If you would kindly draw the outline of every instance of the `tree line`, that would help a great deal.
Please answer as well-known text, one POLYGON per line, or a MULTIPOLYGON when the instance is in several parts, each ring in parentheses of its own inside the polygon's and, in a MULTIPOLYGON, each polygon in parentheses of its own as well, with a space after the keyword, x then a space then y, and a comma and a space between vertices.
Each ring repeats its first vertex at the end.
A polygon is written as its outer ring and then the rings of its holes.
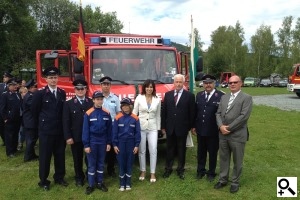
MULTIPOLYGON (((21 69, 25 69, 35 68, 35 53, 37 49, 70 49, 70 33, 74 32, 78 32, 79 14, 79 5, 67 0, 1 0, 0 5, 0 72, 11 70, 14 75, 18 75, 21 69)), ((283 19, 282 25, 276 33, 272 33, 271 27, 263 24, 257 29, 255 35, 252 36, 249 44, 246 43, 244 29, 238 20, 234 26, 221 26, 211 33, 211 44, 206 52, 202 51, 203 44, 199 31, 195 28, 196 42, 199 48, 199 54, 202 55, 204 62, 204 73, 209 73, 217 76, 224 71, 233 71, 245 78, 246 76, 261 77, 266 77, 275 72, 287 77, 291 73, 292 65, 296 63, 300 62, 300 18, 296 18, 296 24, 293 28, 294 17, 288 16, 283 19)), ((120 33, 123 28, 123 23, 117 17, 116 12, 110 12, 106 13, 102 12, 100 7, 93 8, 88 5, 82 9, 85 32, 98 33, 120 33)), ((179 46, 181 50, 189 51, 189 45, 184 46, 173 43, 175 45, 179 46)))

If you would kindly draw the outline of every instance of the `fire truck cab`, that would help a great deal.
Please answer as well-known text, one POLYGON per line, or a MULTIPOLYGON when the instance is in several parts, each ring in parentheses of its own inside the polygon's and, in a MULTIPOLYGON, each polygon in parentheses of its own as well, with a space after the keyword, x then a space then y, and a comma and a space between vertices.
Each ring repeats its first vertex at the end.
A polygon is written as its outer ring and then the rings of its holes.
POLYGON ((153 36, 145 35, 121 34, 99 34, 85 33, 85 59, 83 62, 77 59, 77 48, 79 33, 71 33, 71 50, 36 50, 36 70, 38 87, 42 87, 47 84, 42 75, 43 69, 49 66, 54 66, 58 68, 60 72, 58 80, 58 87, 62 88, 66 91, 68 99, 74 95, 74 89, 72 83, 76 78, 85 79, 88 83, 88 97, 96 90, 101 90, 99 80, 102 76, 108 76, 112 78, 111 87, 111 91, 117 95, 120 100, 125 97, 129 97, 134 101, 135 97, 140 93, 143 82, 147 79, 155 80, 157 96, 163 100, 166 92, 173 89, 173 76, 178 73, 184 74, 186 82, 184 88, 188 88, 189 74, 188 63, 189 53, 178 52, 175 47, 170 47, 171 41, 158 35, 153 36))
POLYGON ((300 64, 296 64, 292 67, 294 68, 292 75, 289 76, 289 78, 287 88, 288 91, 295 92, 298 97, 300 98, 300 64))

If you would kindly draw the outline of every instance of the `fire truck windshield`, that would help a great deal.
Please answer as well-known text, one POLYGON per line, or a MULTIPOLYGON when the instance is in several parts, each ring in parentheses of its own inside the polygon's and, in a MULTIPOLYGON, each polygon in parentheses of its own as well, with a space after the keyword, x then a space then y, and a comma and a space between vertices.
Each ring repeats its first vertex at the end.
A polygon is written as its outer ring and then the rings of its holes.
POLYGON ((149 79, 155 80, 162 83, 173 83, 172 76, 177 73, 177 64, 175 51, 171 50, 153 49, 98 49, 92 51, 92 65, 91 63, 92 83, 95 84, 99 84, 99 79, 104 76, 108 76, 113 79, 112 84, 118 84, 122 83, 131 84, 135 84, 138 82, 144 82, 144 80, 149 79))

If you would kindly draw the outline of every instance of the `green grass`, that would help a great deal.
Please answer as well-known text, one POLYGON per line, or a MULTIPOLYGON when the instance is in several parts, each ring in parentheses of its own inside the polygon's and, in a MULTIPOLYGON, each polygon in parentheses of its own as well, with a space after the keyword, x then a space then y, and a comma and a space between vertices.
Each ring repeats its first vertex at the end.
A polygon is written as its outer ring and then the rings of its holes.
MULTIPOLYGON (((254 106, 249 122, 250 139, 246 146, 243 173, 241 180, 241 187, 239 192, 235 194, 229 193, 229 186, 218 190, 213 189, 213 185, 217 182, 217 178, 212 184, 204 179, 199 181, 195 179, 197 161, 196 157, 197 147, 188 148, 187 152, 186 167, 186 180, 180 180, 174 173, 167 179, 163 179, 162 175, 164 171, 165 155, 165 144, 160 144, 159 147, 157 169, 157 182, 150 184, 148 173, 146 180, 142 182, 138 180, 139 172, 138 161, 135 162, 132 184, 132 191, 118 192, 118 178, 105 178, 105 182, 109 190, 106 194, 98 190, 88 196, 84 194, 86 185, 81 188, 77 188, 74 183, 73 176, 74 176, 70 148, 66 149, 66 159, 67 173, 65 178, 70 184, 67 189, 53 184, 53 165, 48 179, 52 181, 50 191, 46 192, 41 190, 37 185, 39 180, 38 175, 38 162, 23 163, 23 151, 17 157, 12 159, 8 159, 5 154, 5 148, 0 146, 0 199, 34 199, 67 199, 71 200, 80 199, 116 199, 120 200, 135 199, 225 199, 276 199, 276 181, 278 176, 299 176, 300 172, 299 162, 300 162, 299 112, 293 111, 282 111, 278 109, 264 106, 254 106)), ((298 191, 300 186, 300 177, 298 177, 298 191)), ((177 161, 173 166, 176 168, 177 161)), ((195 137, 194 144, 197 144, 195 137)), ((216 171, 219 172, 219 165, 216 171)), ((252 88, 254 90, 261 88, 252 88)))

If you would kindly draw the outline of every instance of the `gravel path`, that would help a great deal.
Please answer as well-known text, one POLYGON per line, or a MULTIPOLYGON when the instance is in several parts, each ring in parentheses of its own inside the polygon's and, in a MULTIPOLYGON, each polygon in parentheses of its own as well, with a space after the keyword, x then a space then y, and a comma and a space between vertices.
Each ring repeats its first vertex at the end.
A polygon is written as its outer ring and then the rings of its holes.
POLYGON ((286 110, 288 111, 295 110, 300 112, 300 98, 296 96, 295 92, 290 94, 276 95, 254 96, 253 97, 253 101, 255 105, 264 105, 278 108, 282 110, 286 110))

